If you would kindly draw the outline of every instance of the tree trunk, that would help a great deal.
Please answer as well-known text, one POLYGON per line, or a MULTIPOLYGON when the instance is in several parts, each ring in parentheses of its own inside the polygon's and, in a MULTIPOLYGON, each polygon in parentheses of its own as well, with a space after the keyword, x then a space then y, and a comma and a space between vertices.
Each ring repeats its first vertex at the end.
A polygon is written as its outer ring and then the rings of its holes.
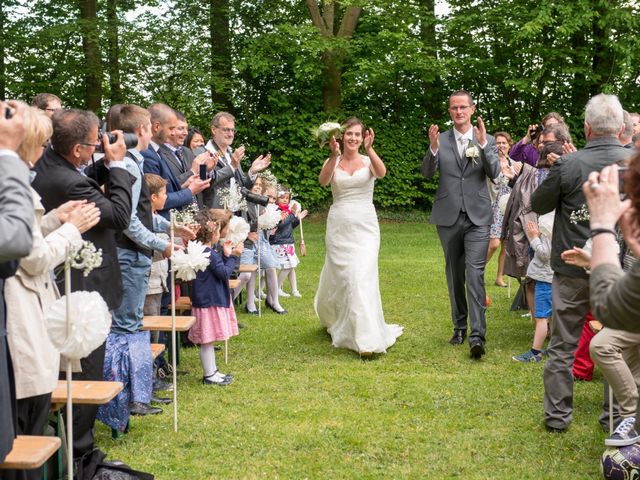
POLYGON ((117 13, 118 0, 108 0, 106 8, 107 22, 108 57, 107 64, 109 73, 110 95, 111 105, 122 103, 124 102, 120 80, 119 57, 119 36, 118 31, 119 25, 117 13))
POLYGON ((594 47, 592 63, 592 69, 594 73, 594 79, 590 86, 590 94, 593 96, 603 91, 603 87, 610 83, 613 77, 614 61, 615 55, 609 43, 608 35, 609 29, 600 25, 600 20, 608 18, 606 2, 596 2, 594 9, 594 14, 592 22, 592 27, 593 43, 594 47))
POLYGON ((80 0, 80 29, 82 36, 83 48, 86 66, 85 75, 85 100, 86 108, 100 114, 102 97, 102 69, 96 11, 97 9, 96 0, 80 0))
POLYGON ((232 77, 230 39, 229 14, 229 0, 210 0, 209 5, 210 49, 210 88, 211 100, 214 109, 230 111, 233 112, 233 104, 231 98, 231 81, 232 77))
MULTIPOLYGON (((437 59, 438 55, 436 31, 435 0, 420 0, 420 5, 423 12, 422 22, 420 34, 425 54, 431 54, 437 59)), ((443 92, 440 92, 442 83, 440 76, 438 75, 433 82, 425 79, 422 83, 423 92, 421 105, 422 105, 423 114, 426 115, 426 119, 431 121, 441 115, 441 111, 434 111, 434 107, 439 109, 442 101, 439 97, 443 92)))
MULTIPOLYGON (((329 38, 350 38, 355 31, 362 9, 361 7, 347 6, 341 21, 337 23, 336 11, 339 11, 340 2, 336 0, 321 0, 323 8, 321 13, 317 0, 305 0, 313 23, 323 36, 329 38)), ((341 109, 341 90, 342 70, 345 54, 342 50, 329 48, 322 53, 322 59, 324 76, 323 83, 323 108, 325 112, 332 112, 341 109)))

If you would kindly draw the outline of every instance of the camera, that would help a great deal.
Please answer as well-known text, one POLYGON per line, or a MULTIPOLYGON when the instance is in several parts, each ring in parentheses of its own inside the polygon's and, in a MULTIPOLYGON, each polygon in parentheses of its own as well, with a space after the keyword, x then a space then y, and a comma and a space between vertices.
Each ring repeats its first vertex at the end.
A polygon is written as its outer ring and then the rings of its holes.
POLYGON ((622 199, 626 198, 625 186, 624 181, 625 180, 625 176, 628 170, 628 166, 619 166, 618 168, 619 182, 619 192, 620 196, 622 199))
POLYGON ((542 124, 538 125, 534 128, 530 129, 529 133, 530 135, 531 140, 533 141, 544 131, 544 127, 542 124))
POLYGON ((5 107, 5 119, 11 119, 13 116, 13 112, 9 107, 5 107))
MULTIPOLYGON (((114 144, 117 140, 117 136, 112 133, 106 132, 101 129, 98 131, 99 145, 95 150, 96 152, 103 153, 103 146, 102 142, 103 134, 106 134, 108 137, 109 144, 114 144)), ((138 144, 138 138, 136 134, 132 133, 123 133, 124 139, 125 144, 127 149, 135 148, 138 144)))
POLYGON ((245 187, 241 187, 241 192, 247 201, 247 202, 262 206, 266 206, 269 202, 269 197, 265 196, 254 193, 245 187))

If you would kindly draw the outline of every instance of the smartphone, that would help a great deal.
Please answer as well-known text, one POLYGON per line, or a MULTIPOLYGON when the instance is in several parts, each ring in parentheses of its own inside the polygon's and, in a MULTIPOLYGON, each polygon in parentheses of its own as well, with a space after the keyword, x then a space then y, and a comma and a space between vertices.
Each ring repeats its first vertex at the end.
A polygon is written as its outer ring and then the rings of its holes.
POLYGON ((619 182, 619 192, 621 197, 625 197, 626 195, 624 182, 625 180, 626 172, 628 171, 628 167, 626 166, 619 166, 618 168, 619 182))
POLYGON ((199 167, 199 176, 201 180, 206 180, 207 178, 207 168, 206 164, 200 164, 199 167))

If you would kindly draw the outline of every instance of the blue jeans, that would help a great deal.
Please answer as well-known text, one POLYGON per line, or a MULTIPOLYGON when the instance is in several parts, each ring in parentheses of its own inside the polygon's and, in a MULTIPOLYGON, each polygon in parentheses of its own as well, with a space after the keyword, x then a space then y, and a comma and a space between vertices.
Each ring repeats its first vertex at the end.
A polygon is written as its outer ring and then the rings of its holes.
POLYGON ((148 287, 148 283, 152 259, 140 252, 128 249, 118 248, 117 253, 121 272, 123 288, 123 294, 122 301, 119 307, 113 311, 111 332, 116 333, 134 333, 140 331, 142 326, 143 316, 144 301, 148 287))

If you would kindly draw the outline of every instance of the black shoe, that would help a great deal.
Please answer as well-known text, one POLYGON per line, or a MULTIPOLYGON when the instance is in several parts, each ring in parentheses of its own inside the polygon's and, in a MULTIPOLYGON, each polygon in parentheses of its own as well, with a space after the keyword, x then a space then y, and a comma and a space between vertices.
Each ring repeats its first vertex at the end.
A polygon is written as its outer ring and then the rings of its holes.
POLYGON ((152 407, 146 404, 138 402, 132 402, 130 405, 130 415, 138 415, 142 416, 147 415, 153 415, 162 413, 163 409, 156 407, 152 407))
POLYGON ((470 342, 470 358, 478 360, 485 354, 485 349, 482 341, 478 339, 471 339, 470 342))
POLYGON ((222 347, 218 345, 215 345, 214 347, 214 351, 221 351, 222 349, 222 347))
POLYGON ((164 397, 152 396, 151 399, 151 404, 171 404, 173 400, 170 398, 164 397))
POLYGON ((453 335, 450 340, 449 343, 452 345, 458 345, 463 344, 466 337, 466 330, 455 329, 453 335))
POLYGON ((156 380, 153 384, 153 392, 160 391, 173 391, 173 385, 172 383, 166 382, 160 380, 156 380))
POLYGON ((565 433, 566 431, 566 426, 565 428, 561 428, 550 426, 545 424, 545 428, 548 432, 553 433, 565 433))
POLYGON ((246 313, 251 315, 258 316, 259 314, 260 313, 256 310, 249 310, 247 306, 245 304, 245 311, 246 313))
POLYGON ((275 309, 269 302, 265 300, 265 305, 270 309, 276 313, 279 314, 283 315, 284 314, 288 314, 288 311, 284 309, 280 310, 275 309))
POLYGON ((203 377, 202 383, 205 385, 211 385, 226 386, 233 382, 233 377, 226 375, 222 377, 216 377, 216 373, 218 373, 218 370, 211 375, 207 377, 203 377))

